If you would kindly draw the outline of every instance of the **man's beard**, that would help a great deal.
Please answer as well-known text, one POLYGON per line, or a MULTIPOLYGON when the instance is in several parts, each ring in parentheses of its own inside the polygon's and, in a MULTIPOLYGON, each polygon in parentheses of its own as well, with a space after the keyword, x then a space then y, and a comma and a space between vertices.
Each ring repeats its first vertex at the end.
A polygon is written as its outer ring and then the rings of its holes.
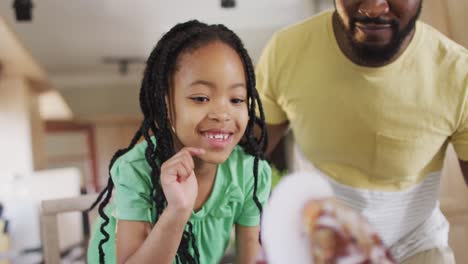
POLYGON ((399 22, 396 20, 384 20, 380 18, 358 17, 354 17, 350 18, 350 30, 346 29, 345 23, 337 13, 338 20, 338 24, 345 33, 347 38, 351 44, 352 51, 363 63, 369 62, 373 63, 378 62, 387 62, 392 60, 399 51, 402 44, 405 39, 413 30, 420 15, 422 7, 422 2, 421 2, 417 12, 410 20, 406 26, 400 32, 399 27, 399 22), (355 38, 356 34, 356 23, 390 24, 392 31, 392 37, 389 43, 383 46, 377 46, 360 42, 355 38))

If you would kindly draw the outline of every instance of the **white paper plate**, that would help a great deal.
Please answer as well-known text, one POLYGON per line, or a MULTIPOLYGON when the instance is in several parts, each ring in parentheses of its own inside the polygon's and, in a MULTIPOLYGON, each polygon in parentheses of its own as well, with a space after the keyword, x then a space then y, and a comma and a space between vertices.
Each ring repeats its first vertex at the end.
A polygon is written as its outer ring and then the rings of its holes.
POLYGON ((264 250, 269 264, 309 264, 313 263, 310 253, 310 246, 309 241, 304 233, 302 219, 303 209, 307 201, 314 199, 318 199, 333 196, 333 191, 322 173, 317 170, 316 171, 298 172, 284 177, 281 181, 275 188, 269 201, 264 209, 262 219, 262 238, 264 250))

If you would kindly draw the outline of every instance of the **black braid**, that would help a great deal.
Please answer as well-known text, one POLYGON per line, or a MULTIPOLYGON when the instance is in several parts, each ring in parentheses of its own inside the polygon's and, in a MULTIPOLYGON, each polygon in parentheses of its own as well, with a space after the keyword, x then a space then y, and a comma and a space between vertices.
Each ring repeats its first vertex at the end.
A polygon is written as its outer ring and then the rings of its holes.
POLYGON ((199 259, 199 254, 198 247, 196 245, 196 239, 194 235, 193 237, 193 227, 192 223, 189 222, 188 225, 189 229, 189 233, 192 234, 192 240, 191 238, 192 244, 192 248, 194 249, 195 259, 199 259))
MULTIPOLYGON (((243 139, 239 144, 243 147, 245 151, 255 157, 253 166, 254 184, 253 199, 261 214, 262 206, 257 196, 258 174, 258 167, 259 159, 263 159, 263 153, 266 149, 267 137, 263 109, 255 85, 255 76, 252 62, 241 41, 234 32, 222 25, 208 25, 194 20, 179 24, 175 26, 161 38, 147 60, 139 96, 140 106, 144 119, 128 148, 117 151, 110 162, 109 171, 117 159, 131 149, 142 136, 147 143, 145 158, 151 168, 151 178, 153 190, 151 194, 156 210, 156 222, 168 205, 160 181, 160 165, 175 154, 174 145, 166 100, 166 96, 169 97, 170 79, 177 69, 178 58, 184 53, 188 53, 202 46, 215 41, 219 41, 228 45, 238 53, 244 65, 247 86, 248 108, 249 119, 243 139), (254 137, 254 125, 260 126, 261 134, 259 138, 254 137), (259 118, 256 114, 257 106, 259 110, 259 118)), ((175 257, 176 263, 200 263, 200 257, 191 222, 188 222, 175 257), (190 248, 193 249, 194 257, 190 253, 190 248)), ((99 206, 99 214, 104 219, 100 230, 104 236, 99 245, 100 263, 104 263, 104 253, 102 247, 109 239, 109 235, 103 228, 110 222, 103 209, 108 203, 112 195, 113 183, 110 176, 108 184, 100 194, 91 209, 102 200, 99 206)))
MULTIPOLYGON (((87 211, 90 211, 100 202, 98 210, 99 214, 104 220, 100 227, 100 230, 104 237, 99 243, 99 262, 102 263, 106 262, 104 261, 105 254, 103 250, 103 246, 110 238, 109 234, 105 231, 105 227, 110 221, 109 217, 105 214, 104 209, 109 202, 112 195, 112 190, 114 185, 111 176, 109 177, 107 185, 99 195, 95 202, 91 206, 87 211), (105 198, 102 200, 103 196, 105 198)), ((109 176, 110 176, 110 171, 113 165, 118 158, 124 154, 129 150, 134 147, 140 138, 142 134, 141 133, 141 128, 137 130, 137 131, 131 141, 131 142, 127 148, 118 150, 113 156, 110 162, 109 169, 109 176)))

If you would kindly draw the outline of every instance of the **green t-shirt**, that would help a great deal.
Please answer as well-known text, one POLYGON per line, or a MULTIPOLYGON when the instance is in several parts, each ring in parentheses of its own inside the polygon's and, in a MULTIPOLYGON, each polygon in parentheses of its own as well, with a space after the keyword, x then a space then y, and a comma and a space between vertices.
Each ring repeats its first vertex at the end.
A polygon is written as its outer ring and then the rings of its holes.
MULTIPOLYGON (((254 185, 253 168, 254 157, 248 154, 240 147, 236 146, 227 160, 218 166, 215 182, 211 193, 208 199, 199 211, 192 213, 190 220, 193 225, 193 233, 196 239, 200 257, 200 264, 218 263, 222 257, 228 244, 232 228, 234 224, 245 226, 257 226, 260 222, 260 215, 257 207, 253 199, 253 189, 254 185)), ((117 160, 111 170, 112 179, 115 185, 113 200, 109 204, 105 210, 110 219, 110 223, 106 226, 106 230, 110 235, 110 239, 104 246, 105 257, 106 263, 115 263, 115 231, 117 219, 138 221, 155 222, 155 207, 150 196, 151 190, 150 167, 146 160, 144 153, 148 143, 144 142, 137 145, 130 151, 117 160)), ((258 186, 257 195, 260 202, 264 205, 271 190, 271 171, 267 162, 260 160, 258 170, 258 186)), ((103 220, 99 217, 94 224, 88 250, 88 263, 99 263, 98 244, 103 236, 99 230, 101 224, 103 220)))

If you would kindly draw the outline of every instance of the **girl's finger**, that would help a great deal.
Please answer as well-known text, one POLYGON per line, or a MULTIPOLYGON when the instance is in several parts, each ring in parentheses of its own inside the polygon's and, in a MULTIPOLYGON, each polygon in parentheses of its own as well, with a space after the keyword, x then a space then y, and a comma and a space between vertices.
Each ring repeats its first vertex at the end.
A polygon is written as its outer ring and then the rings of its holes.
POLYGON ((184 147, 172 157, 168 160, 176 159, 187 155, 191 157, 195 156, 199 156, 205 154, 205 150, 200 148, 186 147, 184 147))
POLYGON ((179 165, 183 167, 185 172, 184 174, 178 174, 179 179, 177 180, 184 181, 192 174, 194 168, 189 163, 185 161, 181 161, 179 165))
POLYGON ((182 161, 185 162, 183 163, 193 170, 195 167, 193 158, 190 153, 186 152, 185 153, 182 157, 182 161))
POLYGON ((177 167, 176 166, 177 176, 177 181, 180 182, 185 181, 191 174, 193 170, 189 169, 186 168, 183 163, 179 163, 177 167))
POLYGON ((189 147, 185 147, 181 150, 185 150, 188 151, 191 156, 199 156, 205 154, 206 151, 204 149, 200 148, 189 147))
POLYGON ((167 168, 172 167, 176 165, 183 160, 184 160, 184 157, 181 155, 177 155, 179 156, 174 156, 166 161, 166 162, 163 163, 162 166, 163 167, 167 168))
POLYGON ((170 174, 181 178, 176 180, 180 181, 185 180, 193 172, 194 166, 194 162, 192 157, 202 155, 205 153, 205 150, 200 148, 184 147, 172 157, 162 164, 161 170, 163 170, 170 174), (178 167, 183 165, 184 169, 183 170, 178 167))

